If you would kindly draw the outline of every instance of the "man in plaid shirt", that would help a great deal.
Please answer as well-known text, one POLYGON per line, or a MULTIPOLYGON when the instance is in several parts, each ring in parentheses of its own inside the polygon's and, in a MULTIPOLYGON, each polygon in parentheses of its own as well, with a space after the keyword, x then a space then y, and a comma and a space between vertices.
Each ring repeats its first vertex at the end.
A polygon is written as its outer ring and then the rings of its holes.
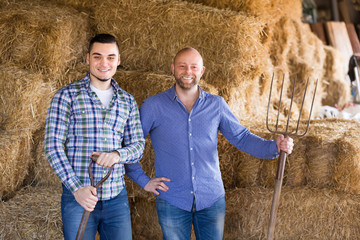
POLYGON ((114 36, 107 34, 99 34, 90 41, 89 51, 87 55, 87 61, 90 70, 84 78, 60 89, 53 98, 48 110, 46 122, 45 137, 45 154, 51 166, 63 183, 63 192, 61 200, 61 209, 63 224, 63 231, 65 239, 75 239, 84 209, 91 212, 83 239, 94 239, 97 231, 99 231, 101 239, 131 239, 131 222, 127 194, 124 182, 124 164, 138 162, 143 154, 145 144, 137 105, 133 96, 121 89, 112 78, 120 62, 119 47, 114 36), (92 169, 95 183, 100 181, 107 173, 109 167, 114 166, 113 171, 110 176, 97 190, 91 185, 87 170, 90 162, 90 155, 98 155, 98 158, 92 169))

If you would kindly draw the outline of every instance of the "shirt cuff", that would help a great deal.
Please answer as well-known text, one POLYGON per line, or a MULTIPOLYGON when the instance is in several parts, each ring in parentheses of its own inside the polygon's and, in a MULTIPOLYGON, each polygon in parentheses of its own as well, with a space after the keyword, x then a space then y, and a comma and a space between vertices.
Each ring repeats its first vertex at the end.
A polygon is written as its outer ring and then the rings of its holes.
POLYGON ((120 157, 120 159, 118 163, 125 164, 128 158, 128 151, 125 149, 117 149, 119 150, 115 150, 119 153, 120 157))
POLYGON ((271 149, 274 154, 273 158, 274 158, 278 157, 280 153, 279 153, 276 142, 274 139, 271 146, 271 149))
POLYGON ((64 184, 68 189, 69 190, 73 193, 75 193, 81 186, 82 188, 82 184, 79 179, 75 176, 73 177, 72 177, 66 182, 64 184))
POLYGON ((151 178, 146 175, 145 175, 143 176, 142 176, 139 178, 137 184, 138 182, 138 185, 144 189, 145 185, 149 182, 151 178))

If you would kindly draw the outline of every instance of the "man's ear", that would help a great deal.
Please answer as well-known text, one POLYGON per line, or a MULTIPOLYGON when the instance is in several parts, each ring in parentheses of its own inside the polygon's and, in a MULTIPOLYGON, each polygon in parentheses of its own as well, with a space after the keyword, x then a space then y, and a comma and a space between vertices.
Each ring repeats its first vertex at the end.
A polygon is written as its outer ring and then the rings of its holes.
POLYGON ((121 54, 119 54, 117 66, 119 66, 121 62, 120 55, 121 54))
POLYGON ((171 68, 173 75, 174 73, 174 68, 175 68, 173 63, 172 65, 171 63, 171 68))
POLYGON ((205 71, 205 66, 203 66, 201 73, 202 76, 205 71))
POLYGON ((89 64, 89 61, 90 55, 91 54, 87 53, 86 58, 86 63, 89 64))

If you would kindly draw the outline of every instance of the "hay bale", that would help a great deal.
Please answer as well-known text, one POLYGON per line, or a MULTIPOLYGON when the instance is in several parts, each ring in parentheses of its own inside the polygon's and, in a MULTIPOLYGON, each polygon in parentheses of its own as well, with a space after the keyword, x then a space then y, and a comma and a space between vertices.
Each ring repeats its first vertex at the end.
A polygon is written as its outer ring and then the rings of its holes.
POLYGON ((284 173, 286 177, 284 180, 284 184, 287 186, 296 187, 305 185, 305 180, 307 165, 306 150, 307 152, 307 143, 306 139, 302 138, 297 138, 293 137, 294 142, 294 146, 293 151, 291 154, 287 155, 287 161, 285 167, 285 173, 284 173))
POLYGON ((209 6, 221 9, 229 9, 235 11, 248 13, 264 19, 264 21, 270 25, 277 20, 283 16, 292 17, 292 18, 300 20, 302 16, 302 10, 301 1, 299 0, 286 1, 280 0, 218 0, 185 0, 191 2, 200 3, 209 6))
POLYGON ((95 8, 98 4, 99 2, 96 0, 46 0, 47 2, 51 2, 63 5, 68 7, 70 6, 76 9, 80 12, 85 12, 89 14, 93 14, 94 7, 95 8))
POLYGON ((9 129, 13 130, 15 129, 32 132, 37 129, 43 124, 45 123, 45 117, 48 106, 50 102, 53 91, 54 90, 51 83, 45 83, 41 74, 22 69, 18 66, 9 63, 1 65, 0 63, 0 95, 1 99, 0 103, 1 129, 9 129))
POLYGON ((346 78, 346 74, 343 69, 344 61, 345 61, 338 50, 334 48, 329 46, 325 46, 324 49, 326 53, 326 57, 324 67, 323 87, 326 94, 323 96, 322 103, 324 105, 333 106, 337 105, 341 107, 351 101, 351 93, 350 82, 346 78))
POLYGON ((53 82, 55 85, 57 89, 58 89, 65 86, 70 84, 83 78, 89 70, 89 65, 85 62, 84 61, 77 63, 74 67, 67 69, 67 70, 63 75, 58 78, 54 79, 53 82))
POLYGON ((331 188, 334 186, 333 179, 334 181, 334 164, 336 160, 336 146, 334 138, 332 138, 327 134, 316 134, 318 135, 306 137, 308 146, 306 152, 307 164, 307 170, 306 179, 307 185, 313 187, 322 188, 326 187, 331 188))
POLYGON ((32 161, 31 154, 31 136, 28 132, 20 130, 10 130, 6 131, 0 130, 0 138, 1 136, 0 146, 0 201, 8 199, 12 197, 18 189, 22 186, 23 182, 27 175, 29 170, 29 165, 32 161))
POLYGON ((335 189, 341 191, 349 192, 351 193, 360 194, 360 145, 359 138, 360 132, 359 130, 360 124, 357 123, 350 127, 348 124, 348 129, 341 138, 337 139, 336 143, 337 151, 336 161, 334 165, 334 173, 335 189))
MULTIPOLYGON (((155 177, 155 168, 154 163, 155 155, 151 142, 150 136, 147 136, 146 139, 144 154, 140 161, 142 168, 147 175, 151 178, 151 177, 155 177)), ((137 197, 150 199, 154 198, 152 194, 147 192, 129 178, 126 175, 125 179, 125 183, 128 194, 128 196, 133 198, 137 197)))
POLYGON ((61 215, 60 210, 60 204, 61 188, 41 188, 27 187, 18 192, 14 198, 6 202, 0 202, 0 212, 1 210, 0 222, 1 226, 0 231, 0 239, 42 239, 46 240, 55 239, 63 239, 61 215))
MULTIPOLYGON (((303 109, 302 117, 307 118, 309 115, 312 99, 315 89, 316 80, 319 79, 313 109, 313 116, 320 112, 323 93, 322 87, 323 67, 326 55, 321 41, 306 28, 304 24, 287 17, 282 17, 273 27, 271 31, 273 32, 271 39, 265 46, 268 50, 268 54, 262 56, 263 72, 257 80, 252 82, 242 82, 237 86, 231 88, 227 87, 222 94, 238 117, 243 118, 241 115, 250 115, 250 117, 260 117, 265 118, 267 104, 272 76, 274 76, 271 103, 271 110, 277 111, 280 99, 279 100, 283 77, 285 77, 281 108, 280 112, 282 116, 288 116, 294 78, 296 77, 296 84, 294 98, 291 113, 293 117, 297 118, 302 102, 307 79, 309 79, 309 83, 303 109), (254 85, 261 86, 254 89, 254 85)), ((273 116, 277 115, 270 112, 273 116)))
POLYGON ((320 188, 325 187, 349 193, 360 193, 359 183, 358 180, 360 176, 359 166, 359 159, 358 154, 360 150, 358 144, 360 124, 356 121, 333 119, 327 120, 318 120, 312 121, 312 125, 309 131, 307 153, 307 159, 308 171, 306 174, 307 184, 310 186, 320 188))
POLYGON ((89 37, 91 33, 89 22, 89 16, 83 12, 79 12, 72 8, 51 3, 44 1, 32 0, 34 1, 13 1, 6 6, 0 9, 0 27, 2 30, 0 34, 0 63, 13 62, 25 68, 52 74, 54 76, 63 74, 64 70, 84 58, 87 48, 89 37))
POLYGON ((133 239, 140 240, 144 240, 151 239, 158 240, 162 239, 162 233, 161 228, 158 222, 155 201, 155 197, 150 198, 133 197, 129 197, 129 201, 131 212, 132 227, 133 235, 133 239))
POLYGON ((228 142, 224 136, 220 133, 218 141, 218 148, 220 167, 224 186, 226 190, 235 188, 236 187, 244 187, 256 185, 258 178, 260 160, 240 151, 234 146, 228 142))
POLYGON ((276 71, 275 79, 279 79, 276 86, 277 91, 274 96, 275 106, 278 101, 278 98, 280 90, 282 77, 285 72, 286 75, 284 89, 288 91, 285 92, 286 97, 284 100, 291 98, 292 93, 293 81, 295 77, 297 81, 295 91, 294 101, 296 104, 297 109, 294 111, 298 113, 304 96, 304 91, 307 79, 310 79, 303 110, 304 116, 308 116, 309 114, 312 98, 315 88, 316 79, 319 79, 314 104, 314 116, 318 112, 321 107, 321 102, 323 93, 322 86, 323 67, 325 56, 325 52, 321 41, 299 21, 294 20, 290 18, 283 17, 274 25, 273 34, 270 44, 269 49, 272 62, 276 71))
POLYGON ((95 20, 98 32, 108 32, 114 34, 121 44, 122 64, 132 70, 140 70, 170 73, 170 64, 177 51, 186 46, 191 46, 199 50, 203 56, 206 68, 204 80, 215 86, 235 85, 243 81, 250 81, 261 74, 261 66, 258 56, 263 53, 260 36, 263 28, 263 23, 254 17, 227 10, 221 10, 185 2, 169 0, 165 1, 153 0, 143 0, 119 1, 107 0, 95 10, 95 20))
MULTIPOLYGON (((358 239, 360 226, 359 223, 360 217, 359 213, 360 209, 360 197, 355 195, 340 193, 327 189, 319 189, 299 187, 295 188, 284 187, 281 194, 280 203, 277 214, 277 218, 275 232, 275 239, 358 239)), ((273 190, 259 187, 249 188, 235 189, 226 193, 227 204, 224 239, 265 239, 267 234, 273 190)))
MULTIPOLYGON (((220 134, 218 147, 219 151, 220 166, 222 170, 222 175, 226 189, 232 189, 236 187, 251 187, 255 186, 270 187, 274 187, 275 177, 277 172, 278 158, 274 159, 259 159, 240 151, 233 146, 220 134)), ((298 186, 305 185, 305 180, 307 165, 307 159, 305 153, 307 149, 307 142, 306 138, 294 139, 295 144, 293 153, 287 156, 284 175, 284 185, 291 186, 298 186)), ((265 123, 253 121, 252 123, 245 123, 244 125, 256 135, 266 139, 277 140, 277 135, 269 133, 265 128, 265 123)))
POLYGON ((49 186, 60 187, 61 185, 61 181, 56 175, 54 171, 51 167, 45 155, 44 150, 44 128, 42 128, 35 132, 33 136, 34 148, 34 161, 31 167, 32 169, 32 174, 28 177, 28 181, 30 182, 32 186, 42 186, 51 187, 49 186))

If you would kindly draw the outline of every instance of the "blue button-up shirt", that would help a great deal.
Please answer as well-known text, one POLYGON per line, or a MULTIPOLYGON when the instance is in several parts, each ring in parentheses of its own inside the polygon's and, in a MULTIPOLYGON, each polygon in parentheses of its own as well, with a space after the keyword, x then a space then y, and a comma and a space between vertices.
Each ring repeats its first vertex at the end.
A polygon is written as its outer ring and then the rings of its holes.
MULTIPOLYGON (((156 177, 165 177, 170 178, 171 182, 165 182, 170 189, 166 192, 160 191, 159 197, 179 208, 190 212, 195 198, 197 211, 209 207, 219 199, 224 196, 225 192, 221 176, 217 147, 219 130, 225 136, 227 140, 241 150, 259 158, 273 158, 278 156, 276 141, 263 139, 253 134, 238 121, 223 98, 206 92, 200 89, 199 97, 196 101, 190 114, 177 96, 173 86, 171 89, 146 99, 140 108, 140 114, 144 135, 150 134, 155 154, 155 171, 156 177)), ((150 179, 141 168, 140 163, 125 165, 128 176, 143 188, 150 179)))
MULTIPOLYGON (((47 115, 45 133, 45 154, 50 164, 61 181, 70 191, 74 192, 81 187, 90 185, 88 170, 91 152, 107 152, 118 151, 120 155, 120 162, 114 165, 114 169, 110 176, 100 187, 97 192, 100 200, 108 200, 118 195, 124 187, 124 175, 125 173, 124 164, 138 161, 142 156, 145 143, 143 136, 138 108, 135 99, 128 93, 121 89, 112 78, 111 85, 114 89, 114 94, 112 99, 108 108, 104 107, 95 93, 91 90, 89 73, 83 79, 64 87, 57 92, 53 98, 49 107, 47 115)), ((107 173, 108 169, 99 166, 94 164, 92 169, 95 183, 99 182, 107 173)))

